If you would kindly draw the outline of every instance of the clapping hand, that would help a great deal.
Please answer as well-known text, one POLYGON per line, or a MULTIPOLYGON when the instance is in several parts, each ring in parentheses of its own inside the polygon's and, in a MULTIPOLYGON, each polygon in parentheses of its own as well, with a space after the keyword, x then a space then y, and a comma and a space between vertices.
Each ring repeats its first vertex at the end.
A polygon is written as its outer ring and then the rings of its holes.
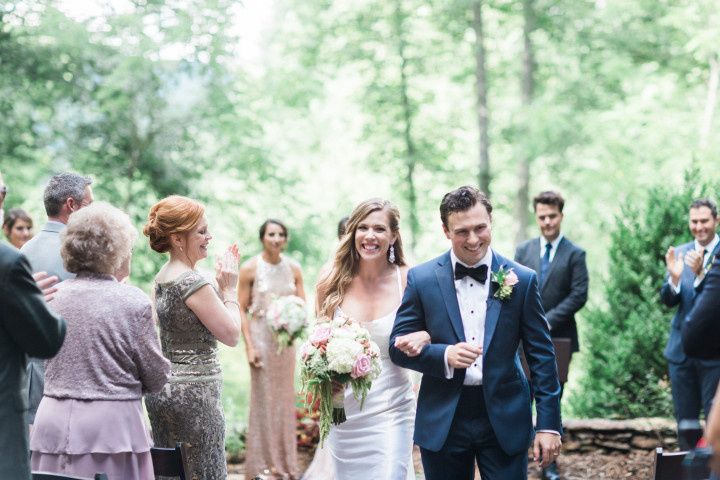
POLYGON ((239 250, 236 244, 232 244, 227 248, 222 256, 216 259, 215 269, 216 271, 216 279, 220 292, 225 293, 235 291, 238 279, 239 265, 239 250))
POLYGON ((696 276, 700 276, 703 272, 703 261, 704 257, 702 253, 695 250, 691 250, 685 257, 685 263, 693 272, 696 276))
POLYGON ((678 285, 684 266, 682 253, 676 255, 675 248, 671 246, 667 251, 665 256, 666 266, 671 278, 673 284, 678 285))
POLYGON ((54 295, 57 291, 56 285, 58 281, 58 276, 49 276, 46 272, 37 272, 32 275, 34 279, 42 293, 46 302, 50 302, 54 297, 54 295))
POLYGON ((413 357, 420 354, 425 346, 431 343, 430 335, 425 331, 419 331, 403 335, 395 338, 395 347, 409 357, 413 357))

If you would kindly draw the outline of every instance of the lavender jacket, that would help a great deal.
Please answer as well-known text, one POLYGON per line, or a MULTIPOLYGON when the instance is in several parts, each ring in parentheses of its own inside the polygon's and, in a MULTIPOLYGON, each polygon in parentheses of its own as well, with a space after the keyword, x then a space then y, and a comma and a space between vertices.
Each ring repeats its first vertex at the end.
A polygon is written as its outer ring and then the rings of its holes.
POLYGON ((67 320, 67 332, 64 344, 57 355, 46 363, 44 396, 90 400, 127 400, 140 399, 145 392, 158 392, 167 381, 170 374, 170 362, 163 356, 153 320, 150 300, 141 290, 135 287, 117 282, 113 276, 81 272, 75 279, 70 279, 60 284, 55 298, 51 303, 51 308, 67 320))

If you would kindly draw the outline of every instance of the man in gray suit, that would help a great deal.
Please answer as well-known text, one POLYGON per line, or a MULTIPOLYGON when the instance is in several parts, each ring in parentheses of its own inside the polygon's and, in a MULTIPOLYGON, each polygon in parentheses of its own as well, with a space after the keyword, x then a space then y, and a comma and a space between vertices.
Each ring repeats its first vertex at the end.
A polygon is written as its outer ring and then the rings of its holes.
MULTIPOLYGON (((546 191, 536 196, 533 201, 536 220, 541 231, 541 236, 527 241, 517 246, 514 260, 537 271, 542 305, 550 327, 551 338, 569 338, 571 342, 571 352, 579 351, 579 346, 575 314, 586 304, 589 284, 585 252, 561 233, 561 225, 563 218, 564 199, 558 192, 546 191)), ((560 479, 555 463, 543 470, 543 478, 550 480, 560 479)), ((564 389, 564 382, 561 386, 561 396, 564 389)))
MULTIPOLYGON (((33 272, 45 272, 49 275, 58 277, 61 282, 74 276, 65 270, 60 252, 60 234, 64 229, 70 215, 93 202, 93 194, 91 186, 92 180, 74 173, 60 173, 53 176, 48 183, 44 192, 44 204, 48 220, 39 233, 30 240, 22 247, 21 251, 29 260, 33 272)), ((28 382, 27 392, 28 408, 26 421, 30 426, 34 421, 34 417, 43 394, 44 378, 44 360, 37 358, 30 358, 27 366, 28 382)))
MULTIPOLYGON (((48 310, 42 294, 32 277, 28 262, 17 250, 8 245, 0 244, 0 426, 0 478, 7 480, 28 480, 30 476, 27 430, 23 420, 23 412, 25 408, 25 372, 26 354, 46 358, 55 355, 61 346, 65 335, 65 322, 48 310)), ((0 217, 6 190, 0 174, 0 217)))

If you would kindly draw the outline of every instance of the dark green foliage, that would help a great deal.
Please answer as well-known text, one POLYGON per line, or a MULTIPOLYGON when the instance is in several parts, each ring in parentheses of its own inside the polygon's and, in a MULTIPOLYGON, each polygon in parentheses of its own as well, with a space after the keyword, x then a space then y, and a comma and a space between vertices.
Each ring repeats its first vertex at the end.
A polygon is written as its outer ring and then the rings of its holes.
POLYGON ((687 174, 683 188, 656 187, 650 190, 643 204, 636 197, 626 202, 611 234, 610 261, 604 287, 607 306, 591 308, 586 314, 585 371, 580 382, 580 388, 571 396, 570 401, 574 414, 587 417, 624 418, 660 416, 671 417, 672 411, 666 362, 662 353, 667 340, 673 311, 660 304, 659 293, 665 274, 664 254, 669 245, 678 245, 691 240, 687 224, 688 209, 692 199, 705 195, 712 190, 708 184, 698 180, 698 171, 687 174))

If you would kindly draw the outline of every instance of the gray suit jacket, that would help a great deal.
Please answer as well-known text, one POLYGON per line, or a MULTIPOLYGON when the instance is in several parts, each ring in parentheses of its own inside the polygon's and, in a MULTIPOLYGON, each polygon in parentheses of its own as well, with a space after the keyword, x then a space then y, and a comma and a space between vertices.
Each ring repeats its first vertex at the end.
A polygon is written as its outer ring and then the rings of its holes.
MULTIPOLYGON (((575 314, 583 307, 587 300, 589 282, 585 251, 563 236, 559 243, 545 279, 540 287, 541 301, 551 328, 551 337, 556 338, 570 338, 572 351, 579 351, 579 346, 575 314)), ((540 237, 526 241, 518 246, 515 255, 515 260, 539 273, 540 267, 540 237)))
MULTIPOLYGON (((66 226, 60 222, 48 221, 38 233, 21 248, 21 252, 25 255, 30 263, 33 272, 45 271, 50 275, 56 275, 60 282, 76 276, 68 272, 65 268, 60 252, 61 245, 60 234, 66 226)), ((26 395, 28 403, 26 423, 32 424, 38 407, 43 395, 44 379, 44 360, 37 358, 29 358, 27 369, 28 382, 26 395)))
POLYGON ((25 257, 12 247, 0 243, 0 426, 0 476, 3 480, 30 479, 30 471, 28 449, 27 428, 23 420, 23 414, 26 405, 25 384, 26 380, 25 373, 26 354, 46 358, 54 356, 61 347, 65 334, 65 322, 49 310, 35 282, 32 278, 30 266, 25 257))

